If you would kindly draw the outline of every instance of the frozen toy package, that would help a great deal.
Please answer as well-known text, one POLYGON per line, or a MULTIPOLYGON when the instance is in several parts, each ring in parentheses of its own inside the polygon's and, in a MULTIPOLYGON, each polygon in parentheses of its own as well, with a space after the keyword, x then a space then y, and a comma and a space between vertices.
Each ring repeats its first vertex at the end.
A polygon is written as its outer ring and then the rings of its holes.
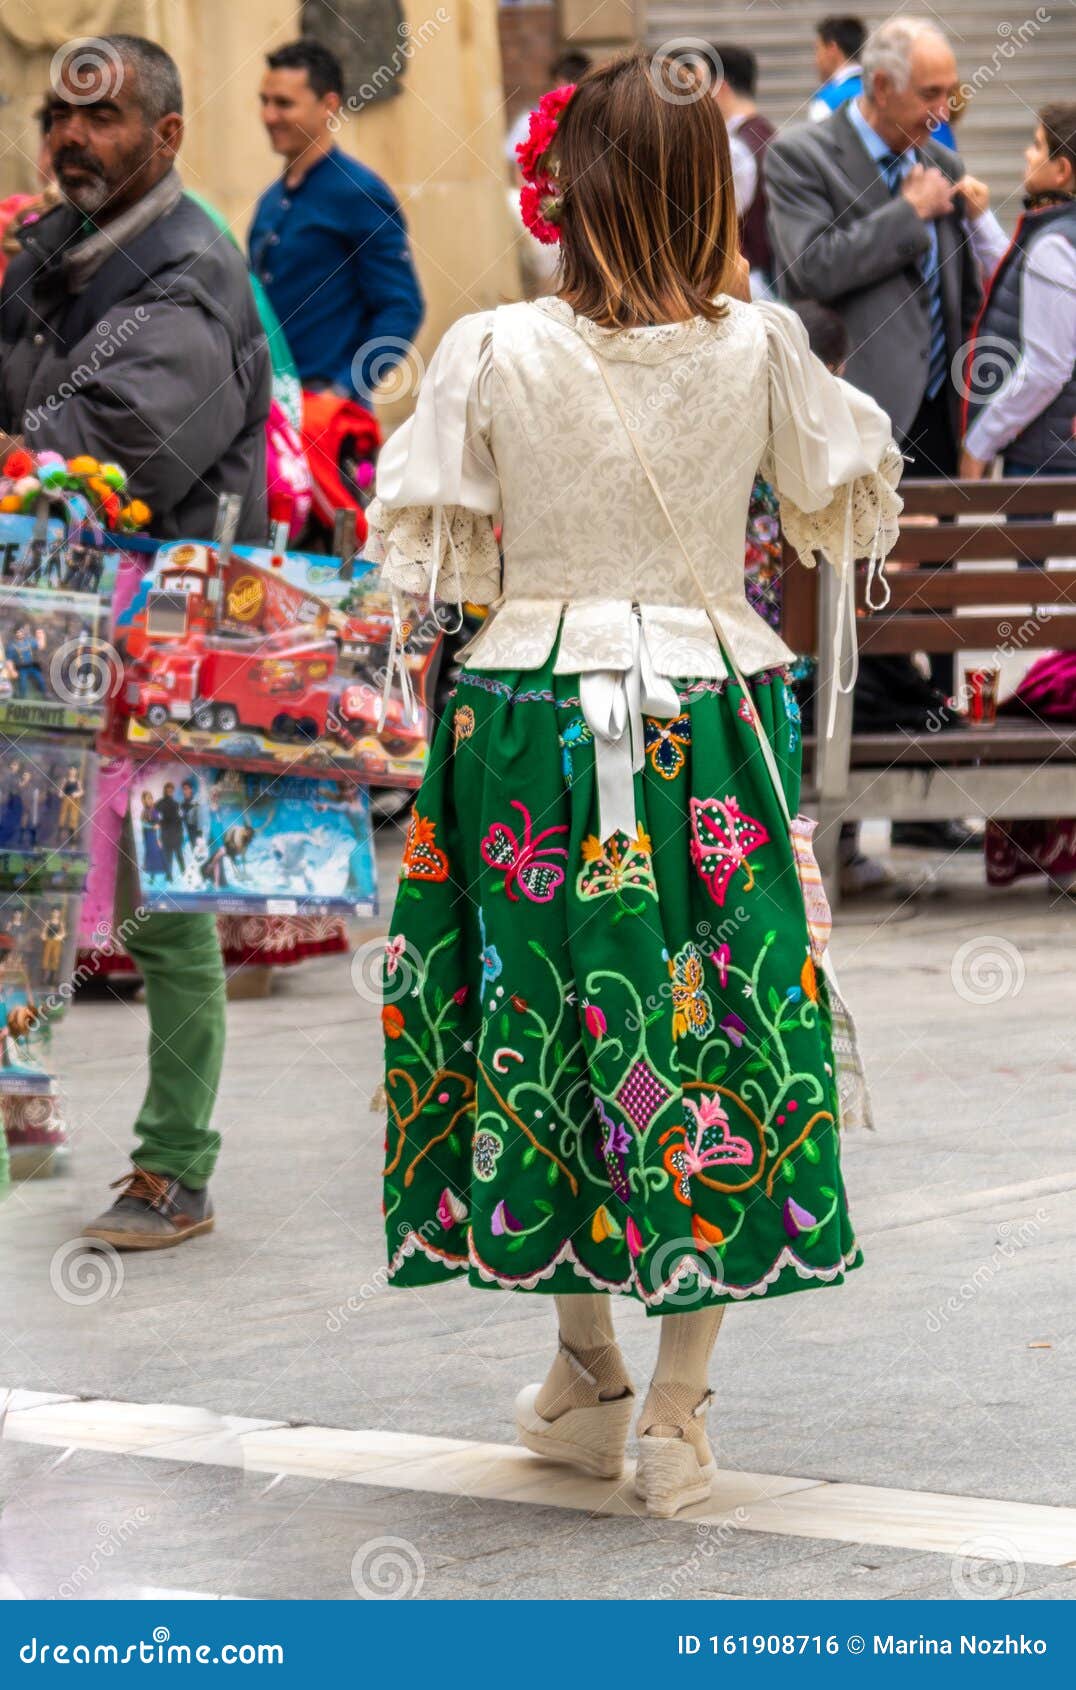
POLYGON ((267 776, 226 767, 165 762, 144 765, 131 788, 130 813, 144 907, 153 910, 213 910, 222 914, 317 915, 337 911, 371 916, 376 910, 376 877, 367 792, 332 781, 289 776, 267 776))

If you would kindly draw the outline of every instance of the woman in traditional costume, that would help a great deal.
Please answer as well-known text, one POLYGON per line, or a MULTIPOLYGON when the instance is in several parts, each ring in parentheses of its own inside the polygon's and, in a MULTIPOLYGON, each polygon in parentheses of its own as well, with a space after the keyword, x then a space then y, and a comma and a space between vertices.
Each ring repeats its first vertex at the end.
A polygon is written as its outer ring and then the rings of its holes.
POLYGON ((598 1475, 621 1472, 635 1396, 612 1328, 612 1293, 634 1297, 661 1321, 656 1369, 639 1418, 636 1487, 651 1513, 667 1515, 707 1495, 716 1467, 705 1429, 710 1354, 726 1305, 839 1283, 860 1260, 841 1177, 838 1131, 862 1103, 853 1033, 824 952, 829 920, 799 803, 800 737, 787 666, 795 655, 745 601, 743 535, 756 470, 776 489, 783 529, 807 564, 823 549, 841 576, 839 644, 853 643, 852 560, 871 556, 871 576, 895 539, 900 461, 885 414, 811 356, 802 323, 782 306, 746 302, 726 133, 715 103, 686 89, 675 66, 632 54, 545 98, 521 152, 531 227, 562 244, 558 294, 465 316, 447 332, 426 373, 414 415, 383 448, 370 524, 385 581, 396 590, 492 608, 469 648, 410 821, 384 972, 387 1125, 384 1203, 392 1283, 420 1287, 464 1275, 472 1285, 553 1295, 561 1341, 547 1378, 517 1398, 518 1435, 530 1449, 598 1475))

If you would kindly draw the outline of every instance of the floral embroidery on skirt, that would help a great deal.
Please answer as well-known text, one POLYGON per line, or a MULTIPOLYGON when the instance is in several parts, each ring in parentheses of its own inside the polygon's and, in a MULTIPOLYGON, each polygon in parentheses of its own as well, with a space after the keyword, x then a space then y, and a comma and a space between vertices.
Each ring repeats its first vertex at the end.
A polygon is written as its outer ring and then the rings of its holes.
MULTIPOLYGON (((463 672, 437 733, 409 832, 384 971, 387 1121, 384 1205, 390 1278, 398 1285, 425 1285, 462 1272, 473 1285, 558 1293, 596 1289, 635 1296, 654 1314, 839 1282, 861 1260, 845 1204, 839 1152, 839 1111, 825 970, 815 970, 794 850, 737 683, 679 681, 682 714, 670 724, 648 723, 645 765, 635 778, 638 831, 599 839, 593 741, 580 730, 578 676, 554 676, 551 659, 539 672, 463 672)), ((757 674, 751 686, 795 813, 799 795, 799 737, 795 701, 784 670, 757 674)))

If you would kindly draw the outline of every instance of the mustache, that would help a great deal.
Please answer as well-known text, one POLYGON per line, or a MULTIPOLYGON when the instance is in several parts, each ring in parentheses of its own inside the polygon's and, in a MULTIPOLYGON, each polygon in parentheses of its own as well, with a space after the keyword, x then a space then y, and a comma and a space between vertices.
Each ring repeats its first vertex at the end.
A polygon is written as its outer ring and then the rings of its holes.
POLYGON ((81 169, 103 178, 105 172, 100 160, 90 152, 74 145, 70 145, 60 149, 53 157, 53 166, 58 174, 69 168, 81 169))

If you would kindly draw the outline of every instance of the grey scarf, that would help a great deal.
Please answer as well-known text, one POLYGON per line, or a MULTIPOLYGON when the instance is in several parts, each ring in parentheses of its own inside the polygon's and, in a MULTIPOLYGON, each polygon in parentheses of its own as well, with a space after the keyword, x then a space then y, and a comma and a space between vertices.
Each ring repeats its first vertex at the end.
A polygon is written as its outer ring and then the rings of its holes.
POLYGON ((109 256, 173 209, 182 195, 183 187, 176 170, 173 166, 150 191, 103 227, 97 229, 83 241, 69 250, 63 260, 68 290, 75 295, 83 290, 109 256))

